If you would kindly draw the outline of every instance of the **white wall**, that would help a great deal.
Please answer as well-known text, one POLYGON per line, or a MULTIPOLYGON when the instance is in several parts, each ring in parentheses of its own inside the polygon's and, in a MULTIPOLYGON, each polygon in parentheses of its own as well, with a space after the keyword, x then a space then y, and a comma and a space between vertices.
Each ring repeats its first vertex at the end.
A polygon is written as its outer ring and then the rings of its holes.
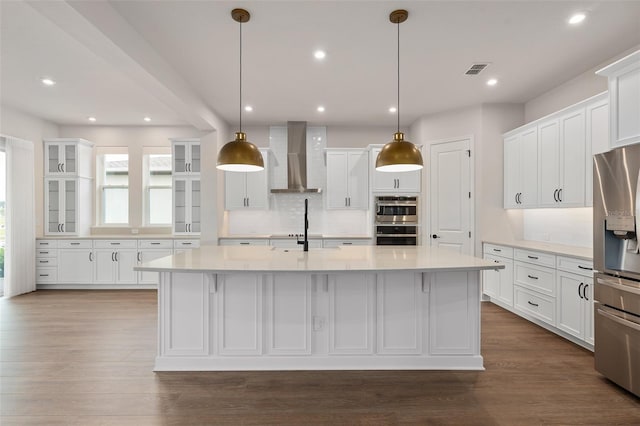
POLYGON ((44 182, 42 177, 44 165, 43 164, 43 155, 42 140, 45 138, 51 138, 58 137, 59 133, 59 127, 55 124, 4 105, 0 105, 0 134, 31 141, 34 143, 35 167, 35 193, 36 199, 35 203, 36 213, 36 236, 39 237, 43 235, 44 223, 42 212, 43 212, 44 200, 43 190, 44 182))
MULTIPOLYGON (((508 212, 503 209, 503 148, 502 133, 522 124, 523 118, 523 106, 519 104, 492 104, 472 107, 430 115, 417 120, 411 127, 411 137, 415 143, 425 144, 425 165, 429 164, 428 147, 435 143, 469 136, 472 140, 472 157, 474 162, 475 206, 475 253, 481 253, 481 242, 486 239, 496 239, 511 241, 522 238, 522 215, 518 212, 508 212)), ((429 210, 430 206, 428 166, 423 173, 422 192, 424 202, 423 229, 423 244, 427 244, 431 233, 429 228, 430 220, 429 210)))
POLYGON ((608 90, 606 77, 596 75, 595 72, 600 69, 635 51, 640 50, 640 44, 638 46, 623 52, 600 64, 590 69, 561 85, 525 103, 525 123, 530 122, 595 95, 608 90))
POLYGON ((592 208, 567 208, 565 209, 536 209, 524 210, 524 239, 529 240, 591 248, 593 245, 593 219, 592 208))

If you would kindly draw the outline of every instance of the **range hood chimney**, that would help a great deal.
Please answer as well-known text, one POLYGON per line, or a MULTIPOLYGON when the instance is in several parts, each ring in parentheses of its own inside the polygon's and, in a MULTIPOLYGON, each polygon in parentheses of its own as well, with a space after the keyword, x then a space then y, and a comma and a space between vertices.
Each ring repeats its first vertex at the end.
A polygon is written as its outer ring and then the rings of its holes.
POLYGON ((287 124, 287 188, 275 189, 271 189, 271 193, 317 193, 321 192, 321 188, 307 188, 307 166, 306 143, 307 123, 304 121, 289 121, 287 124))

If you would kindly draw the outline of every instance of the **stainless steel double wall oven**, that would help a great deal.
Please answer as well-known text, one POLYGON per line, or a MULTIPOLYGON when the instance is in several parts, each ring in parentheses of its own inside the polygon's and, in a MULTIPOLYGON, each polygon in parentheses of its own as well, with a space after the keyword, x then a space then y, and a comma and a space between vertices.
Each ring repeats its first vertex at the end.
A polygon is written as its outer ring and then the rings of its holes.
POLYGON ((375 225, 376 245, 417 245, 419 233, 419 205, 417 196, 376 196, 375 201, 376 212, 375 221, 375 225))
POLYGON ((595 366, 597 370, 614 382, 640 397, 640 248, 638 238, 640 230, 640 144, 636 144, 594 156, 594 250, 595 314, 595 366))

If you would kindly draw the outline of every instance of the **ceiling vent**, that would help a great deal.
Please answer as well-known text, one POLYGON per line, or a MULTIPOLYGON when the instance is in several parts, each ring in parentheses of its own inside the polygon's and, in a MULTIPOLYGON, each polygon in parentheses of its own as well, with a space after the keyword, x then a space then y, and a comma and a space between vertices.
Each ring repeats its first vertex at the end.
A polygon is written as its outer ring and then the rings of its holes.
POLYGON ((477 75, 485 69, 489 64, 490 63, 476 63, 471 66, 465 73, 467 75, 477 75))

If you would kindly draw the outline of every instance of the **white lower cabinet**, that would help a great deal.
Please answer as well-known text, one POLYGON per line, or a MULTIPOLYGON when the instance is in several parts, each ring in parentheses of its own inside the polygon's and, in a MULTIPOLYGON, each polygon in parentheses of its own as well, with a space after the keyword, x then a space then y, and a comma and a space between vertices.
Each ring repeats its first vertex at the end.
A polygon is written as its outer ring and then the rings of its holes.
POLYGON ((485 259, 494 259, 506 265, 508 261, 514 265, 510 283, 512 288, 513 300, 510 306, 499 295, 503 284, 501 274, 509 274, 508 267, 500 271, 484 271, 483 276, 483 293, 491 297, 491 301, 539 324, 565 337, 590 349, 593 349, 593 292, 592 261, 583 259, 519 248, 484 243, 485 259), (494 256, 498 253, 501 257, 494 256))
POLYGON ((91 240, 60 240, 58 244, 57 269, 57 281, 61 283, 70 284, 91 284, 93 281, 93 274, 95 262, 95 256, 93 252, 91 240))
POLYGON ((259 246, 264 246, 269 245, 269 239, 265 238, 248 238, 240 239, 224 238, 220 238, 219 241, 219 245, 224 246, 232 246, 236 245, 247 246, 251 245, 254 246, 258 245, 259 246))
MULTIPOLYGON (((139 240, 137 243, 138 247, 137 260, 137 264, 145 263, 153 260, 172 255, 173 253, 173 240, 139 240)), ((138 272, 138 284, 142 284, 157 285, 159 282, 159 273, 146 271, 142 272, 138 272)))
MULTIPOLYGON (((302 241, 303 238, 298 239, 292 238, 287 238, 285 239, 271 239, 269 244, 276 248, 293 249, 299 248, 302 252, 303 248, 303 244, 298 244, 298 241, 302 241)), ((316 238, 308 239, 309 247, 312 248, 322 248, 323 244, 322 239, 316 238)))
POLYGON ((513 307, 514 263, 512 258, 495 255, 493 253, 509 255, 513 253, 512 249, 506 247, 492 246, 490 247, 485 247, 485 251, 484 258, 500 265, 504 265, 505 269, 491 270, 483 271, 483 293, 492 298, 492 301, 496 300, 509 307, 513 307))
POLYGON ((137 284, 137 272, 133 270, 138 261, 137 240, 120 240, 118 241, 95 241, 95 258, 96 262, 94 280, 94 284, 137 284))
POLYGON ((329 310, 328 315, 329 331, 328 353, 341 355, 354 354, 372 354, 374 350, 375 328, 375 318, 374 314, 375 306, 376 282, 374 274, 331 274, 328 278, 328 284, 329 310))

